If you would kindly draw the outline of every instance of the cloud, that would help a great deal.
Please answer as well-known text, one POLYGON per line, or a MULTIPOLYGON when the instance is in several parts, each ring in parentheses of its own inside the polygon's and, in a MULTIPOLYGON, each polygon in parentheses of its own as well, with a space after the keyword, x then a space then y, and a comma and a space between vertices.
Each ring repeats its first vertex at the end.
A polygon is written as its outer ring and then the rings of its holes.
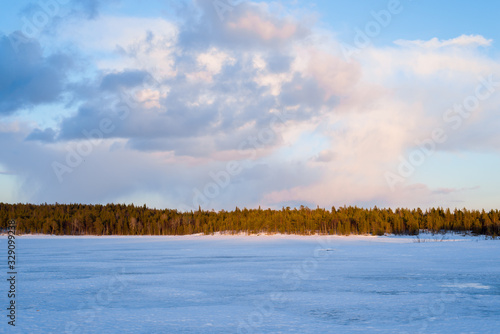
MULTIPOLYGON (((130 67, 104 74, 100 86, 101 90, 90 90, 87 100, 75 114, 62 120, 59 140, 84 138, 82 132, 97 128, 100 120, 108 113, 115 113, 123 93, 132 96, 135 102, 127 119, 119 123, 109 138, 123 138, 128 140, 128 148, 147 151, 172 151, 178 155, 186 155, 211 157, 224 155, 221 151, 237 150, 247 137, 257 133, 262 126, 268 126, 274 116, 271 111, 279 107, 291 107, 298 106, 290 116, 291 120, 306 121, 321 111, 322 106, 332 107, 337 104, 338 96, 346 92, 346 87, 354 84, 359 78, 358 70, 355 65, 345 63, 340 58, 317 51, 317 46, 311 44, 299 57, 294 53, 302 47, 303 36, 298 33, 303 30, 297 22, 277 18, 267 12, 267 7, 253 4, 238 6, 227 21, 221 21, 214 11, 212 4, 203 3, 199 7, 203 10, 199 21, 194 25, 188 26, 181 23, 177 26, 154 19, 150 23, 140 22, 140 32, 128 39, 118 36, 116 47, 119 53, 105 45, 116 59, 115 63, 130 64, 130 67), (205 39, 206 48, 191 44, 186 34, 193 36, 206 33, 213 25, 229 33, 231 20, 248 17, 257 14, 271 31, 269 36, 252 35, 245 38, 264 43, 240 48, 241 38, 234 40, 228 34, 222 43, 218 35, 212 34, 205 39), (157 83, 135 87, 148 72, 157 78, 157 83), (284 37, 276 31, 290 24, 298 26, 292 35, 284 37), (154 66, 162 66, 165 59, 171 69, 167 75, 159 75, 154 66), (267 44, 270 38, 282 38, 282 47, 276 47, 275 43, 267 44), (103 97, 103 90, 115 93, 114 97, 103 97), (262 59, 264 67, 254 66, 257 58, 262 59), (169 42, 165 45, 151 42, 155 40, 169 42), (320 69, 321 64, 325 66, 326 72, 320 69), (163 54, 163 59, 153 56, 163 54), (158 27, 168 28, 162 32, 158 27)), ((118 26, 125 25, 138 26, 133 19, 101 17, 87 25, 101 27, 110 22, 118 26)), ((275 139, 264 144, 262 150, 278 145, 279 139, 275 139)), ((109 31, 111 35, 119 34, 120 29, 109 31)))
POLYGON ((440 188, 432 191, 433 194, 448 194, 457 193, 465 191, 468 191, 477 190, 481 188, 480 186, 476 186, 472 187, 454 188, 440 188))
POLYGON ((366 47, 356 60, 347 63, 340 55, 339 44, 333 35, 325 36, 287 12, 274 13, 265 3, 242 2, 233 6, 220 17, 212 1, 198 1, 180 4, 178 19, 124 17, 90 14, 91 20, 61 20, 50 48, 45 51, 36 40, 24 46, 28 52, 17 58, 1 52, 2 87, 8 87, 0 101, 0 112, 9 117, 0 127, 1 149, 7 153, 0 162, 24 183, 23 196, 30 201, 87 202, 154 201, 155 205, 181 208, 192 207, 217 208, 296 205, 418 206, 449 205, 462 200, 467 187, 458 184, 455 188, 411 176, 392 193, 383 173, 398 168, 399 158, 414 149, 438 127, 446 129, 449 140, 436 147, 436 156, 445 151, 499 151, 496 110, 500 99, 496 94, 481 102, 455 133, 443 118, 445 111, 475 93, 479 75, 500 77, 500 64, 477 46, 488 46, 492 42, 481 36, 460 36, 451 40, 399 41, 391 47, 366 47), (64 115, 47 126, 34 117, 20 118, 14 113, 22 108, 38 108, 49 103, 64 110, 64 115), (54 162, 67 163, 68 154, 91 144, 90 153, 59 182, 52 166, 54 162), (220 177, 230 163, 237 163, 241 171, 231 176, 227 185, 220 187, 220 177), (56 50, 76 50, 73 58, 56 50), (214 183, 218 187, 216 196, 207 195, 214 183), (81 58, 88 63, 73 65, 81 58))
POLYGON ((100 89, 105 90, 117 91, 120 88, 129 88, 137 86, 142 84, 150 75, 146 71, 136 70, 127 70, 117 73, 111 73, 104 76, 102 80, 100 85, 100 89))
POLYGON ((252 35, 255 35, 259 38, 265 41, 280 40, 287 40, 294 36, 297 32, 297 26, 293 23, 284 21, 277 25, 273 21, 264 19, 256 13, 247 12, 244 16, 239 17, 233 21, 228 23, 228 28, 232 30, 236 33, 252 35))
POLYGON ((458 47, 462 48, 467 47, 477 47, 481 46, 486 47, 491 45, 493 39, 487 39, 480 35, 462 35, 452 39, 444 40, 440 40, 437 38, 433 38, 427 41, 419 40, 396 40, 394 43, 397 45, 405 47, 414 47, 426 49, 436 49, 450 47, 458 47))
POLYGON ((52 129, 50 128, 44 129, 46 130, 35 129, 30 133, 26 139, 26 140, 31 141, 53 142, 54 142, 56 136, 56 132, 52 129))
POLYGON ((314 159, 314 161, 319 162, 323 162, 323 163, 327 162, 331 162, 334 158, 335 160, 335 153, 329 150, 322 150, 314 159))
POLYGON ((289 71, 291 66, 294 59, 291 55, 277 53, 275 54, 270 54, 267 58, 267 67, 270 72, 275 73, 285 73, 289 71))
MULTIPOLYGON (((279 19, 268 13, 266 7, 249 4, 236 9, 228 21, 222 22, 214 13, 204 12, 196 27, 178 26, 155 19, 149 22, 132 19, 101 16, 82 24, 79 31, 89 33, 76 41, 81 50, 99 50, 114 58, 112 65, 101 61, 94 79, 71 87, 81 103, 75 103, 76 110, 61 120, 58 128, 35 129, 25 134, 26 142, 15 145, 29 147, 34 142, 42 143, 40 151, 48 150, 54 161, 64 161, 69 147, 85 143, 88 135, 98 133, 102 120, 110 120, 113 130, 102 134, 102 142, 85 161, 85 165, 99 164, 94 158, 108 153, 116 158, 109 160, 109 168, 114 169, 120 159, 139 159, 144 163, 150 164, 155 171, 146 172, 151 178, 127 190, 113 182, 116 189, 103 191, 105 185, 112 186, 111 182, 104 182, 97 188, 111 198, 121 189, 126 193, 165 192, 173 186, 171 177, 160 186, 151 180, 170 170, 173 174, 185 169, 186 175, 195 175, 192 181, 176 184, 186 203, 192 201, 192 189, 196 186, 203 190, 208 170, 218 171, 230 158, 238 161, 253 160, 233 181, 228 193, 241 193, 243 189, 253 189, 246 198, 256 204, 264 192, 286 188, 292 178, 293 184, 305 186, 320 175, 307 173, 307 164, 298 163, 293 167, 272 157, 273 152, 280 149, 292 129, 299 134, 303 131, 301 127, 322 112, 322 108, 336 105, 336 95, 347 92, 342 85, 351 85, 359 78, 354 67, 333 56, 320 53, 315 45, 310 45, 298 58, 294 51, 299 48, 306 30, 291 19, 279 19), (220 28, 224 36, 211 35, 205 47, 191 44, 185 33, 187 28, 192 37, 204 35, 210 26, 220 28), (98 31, 105 41, 110 35, 117 42, 113 45, 97 43, 92 31, 98 31), (321 61, 328 68, 327 75, 322 74, 312 63, 321 61), (261 26, 256 34, 246 28, 250 21, 261 26), (132 34, 120 28, 127 25, 140 28, 132 34), (95 29, 110 23, 118 29, 106 30, 95 29), (120 110, 125 105, 128 112, 126 118, 120 119, 120 110), (287 133, 275 132, 272 128, 276 122, 287 133), (239 49, 242 35, 251 44, 239 49), (283 110, 288 110, 287 116, 281 120, 277 115, 283 110), (254 66, 257 58, 263 59, 264 67, 254 66), (144 82, 151 74, 160 80, 144 82), (191 165, 189 173, 184 164, 191 165), (130 101, 124 101, 124 96, 130 97, 130 101)), ((76 178, 86 168, 83 164, 72 173, 67 175, 68 183, 77 188, 88 187, 76 178)), ((243 196, 220 195, 212 205, 219 206, 223 203, 237 205, 243 196)), ((44 176, 39 174, 44 189, 55 180, 53 171, 44 176)), ((66 181, 59 187, 62 194, 70 191, 66 181)), ((100 181, 107 172, 94 169, 100 181)), ((60 196, 55 193, 44 195, 56 200, 60 196)), ((129 162, 131 170, 139 165, 129 162)), ((63 33, 60 41, 68 41, 63 33)), ((90 199, 80 195, 79 200, 90 199)), ((91 192, 90 188, 80 194, 91 192)))
POLYGON ((224 6, 223 10, 212 0, 196 0, 194 6, 182 9, 189 14, 188 18, 184 23, 179 36, 182 44, 194 48, 206 48, 210 45, 221 47, 237 47, 241 49, 279 49, 285 47, 294 41, 305 39, 310 33, 309 29, 296 19, 286 13, 279 17, 270 13, 269 5, 265 3, 258 3, 247 1, 232 5, 224 6))
POLYGON ((356 85, 360 78, 360 74, 359 67, 354 63, 350 63, 348 64, 339 57, 313 49, 314 50, 309 51, 308 58, 307 73, 315 79, 315 80, 324 91, 324 99, 327 100, 333 96, 341 96, 345 95, 356 85))
POLYGON ((9 36, 0 34, 0 114, 10 114, 20 109, 26 108, 30 108, 36 105, 44 104, 59 101, 64 91, 67 81, 67 77, 74 65, 74 62, 72 57, 63 53, 56 53, 48 55, 44 55, 42 48, 36 40, 29 40, 17 46, 20 52, 16 52, 13 47, 11 38, 16 38, 15 33, 9 36))

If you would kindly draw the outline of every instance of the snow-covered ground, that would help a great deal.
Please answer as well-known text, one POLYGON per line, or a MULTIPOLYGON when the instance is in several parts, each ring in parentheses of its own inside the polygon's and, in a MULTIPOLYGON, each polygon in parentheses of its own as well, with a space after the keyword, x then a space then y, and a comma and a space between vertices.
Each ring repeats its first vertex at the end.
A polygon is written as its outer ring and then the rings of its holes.
MULTIPOLYGON (((166 237, 68 237, 20 236, 17 240, 17 307, 16 332, 23 333, 418 333, 500 333, 500 241, 447 234, 441 243, 441 236, 419 236, 427 242, 417 242, 415 237, 357 237, 247 236, 196 236, 166 237)), ((2 306, 3 312, 0 332, 11 332, 6 317, 8 284, 3 278, 2 306)), ((5 256, 0 268, 6 278, 6 237, 1 238, 5 256)))

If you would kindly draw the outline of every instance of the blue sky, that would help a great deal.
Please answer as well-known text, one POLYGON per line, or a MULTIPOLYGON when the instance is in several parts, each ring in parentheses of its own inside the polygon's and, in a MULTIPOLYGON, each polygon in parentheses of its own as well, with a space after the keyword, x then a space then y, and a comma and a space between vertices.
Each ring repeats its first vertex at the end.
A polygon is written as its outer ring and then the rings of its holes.
POLYGON ((348 205, 390 207, 442 207, 496 208, 500 198, 499 115, 500 96, 499 29, 497 17, 500 4, 489 0, 478 3, 418 0, 384 1, 251 1, 231 0, 155 1, 48 0, 39 2, 22 1, 0 5, 0 189, 0 202, 124 203, 191 210, 201 206, 206 209, 231 209, 235 207, 330 206, 348 205))
MULTIPOLYGON (((398 39, 421 39, 426 40, 436 37, 442 39, 450 39, 462 34, 479 34, 496 40, 499 34, 496 14, 500 8, 500 4, 494 1, 470 2, 418 0, 399 0, 402 11, 394 17, 394 22, 373 42, 379 45, 388 45, 398 39)), ((324 0, 316 2, 323 21, 337 31, 339 31, 348 37, 354 26, 363 27, 367 21, 371 19, 371 11, 377 12, 387 7, 388 1, 330 1, 324 0)))

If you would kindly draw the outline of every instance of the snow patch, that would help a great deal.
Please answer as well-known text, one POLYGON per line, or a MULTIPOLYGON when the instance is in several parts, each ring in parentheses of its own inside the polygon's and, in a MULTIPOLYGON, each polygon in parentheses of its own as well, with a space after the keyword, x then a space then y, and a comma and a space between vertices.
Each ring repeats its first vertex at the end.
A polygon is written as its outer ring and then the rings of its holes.
POLYGON ((486 290, 491 288, 490 286, 479 284, 481 283, 454 283, 456 284, 452 284, 442 285, 442 287, 446 287, 464 289, 468 288, 475 289, 484 289, 486 290))

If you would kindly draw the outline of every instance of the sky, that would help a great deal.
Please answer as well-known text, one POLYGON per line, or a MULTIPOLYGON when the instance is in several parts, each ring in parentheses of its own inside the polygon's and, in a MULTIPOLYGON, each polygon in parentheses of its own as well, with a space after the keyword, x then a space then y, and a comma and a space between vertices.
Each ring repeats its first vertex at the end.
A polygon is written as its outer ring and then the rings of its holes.
POLYGON ((274 208, 306 206, 329 208, 336 206, 381 207, 498 209, 500 198, 500 116, 500 27, 496 16, 500 9, 498 1, 462 2, 447 0, 334 1, 150 0, 141 2, 125 0, 44 0, 0 3, 0 203, 128 203, 187 211, 199 209, 274 208))

